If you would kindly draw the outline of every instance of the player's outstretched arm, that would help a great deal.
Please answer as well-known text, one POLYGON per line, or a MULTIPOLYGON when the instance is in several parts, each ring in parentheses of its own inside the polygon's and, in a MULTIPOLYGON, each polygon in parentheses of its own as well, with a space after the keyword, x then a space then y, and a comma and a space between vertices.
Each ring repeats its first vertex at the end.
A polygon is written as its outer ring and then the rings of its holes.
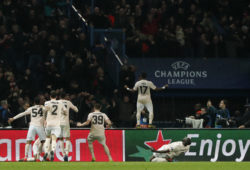
POLYGON ((165 85, 159 88, 158 87, 153 90, 157 91, 161 91, 164 90, 168 88, 168 84, 165 85))
POLYGON ((75 110, 73 111, 77 113, 78 112, 78 108, 74 105, 73 106, 72 102, 69 101, 70 107, 72 110, 75 110))
POLYGON ((86 122, 82 123, 77 123, 78 128, 79 127, 88 126, 90 124, 91 120, 87 120, 86 122))
POLYGON ((107 123, 106 127, 108 128, 111 128, 112 124, 113 123, 109 120, 111 119, 107 119, 108 120, 105 120, 106 125, 107 123))
POLYGON ((136 90, 130 88, 126 85, 123 87, 128 91, 132 92, 136 92, 136 90))
POLYGON ((12 118, 9 118, 8 120, 9 125, 10 124, 15 120, 22 117, 31 113, 31 111, 29 110, 26 111, 21 113, 12 118))

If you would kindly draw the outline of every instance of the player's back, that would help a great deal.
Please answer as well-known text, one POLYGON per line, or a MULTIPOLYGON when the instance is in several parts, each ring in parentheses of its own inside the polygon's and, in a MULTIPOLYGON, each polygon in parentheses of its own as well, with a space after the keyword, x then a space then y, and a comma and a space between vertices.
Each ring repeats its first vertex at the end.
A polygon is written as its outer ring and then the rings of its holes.
POLYGON ((188 151, 190 147, 188 144, 188 146, 184 146, 182 141, 176 141, 178 142, 174 142, 167 145, 163 145, 160 149, 159 147, 159 150, 168 150, 171 151, 167 154, 172 158, 179 155, 184 152, 184 153, 188 151))
POLYGON ((30 125, 36 126, 40 126, 42 127, 44 126, 45 116, 45 110, 44 106, 40 105, 37 105, 33 106, 27 109, 28 112, 29 110, 31 118, 30 125))
POLYGON ((47 117, 46 119, 47 123, 47 127, 56 127, 60 126, 61 115, 62 115, 64 111, 66 115, 66 109, 62 102, 61 101, 52 99, 52 100, 45 102, 45 106, 47 110, 47 117))
POLYGON ((66 114, 61 114, 60 124, 63 125, 69 125, 69 116, 70 106, 73 104, 69 101, 64 99, 60 99, 62 100, 58 100, 63 103, 63 104, 66 109, 66 114))
POLYGON ((104 131, 105 127, 104 129, 105 122, 108 118, 109 119, 105 113, 99 112, 93 112, 88 115, 88 120, 91 120, 91 126, 90 133, 95 136, 97 136, 104 135, 104 131))
POLYGON ((144 80, 137 81, 133 89, 138 91, 138 96, 141 97, 149 97, 151 96, 150 91, 150 89, 154 89, 152 90, 156 89, 156 86, 150 81, 143 79, 144 80))

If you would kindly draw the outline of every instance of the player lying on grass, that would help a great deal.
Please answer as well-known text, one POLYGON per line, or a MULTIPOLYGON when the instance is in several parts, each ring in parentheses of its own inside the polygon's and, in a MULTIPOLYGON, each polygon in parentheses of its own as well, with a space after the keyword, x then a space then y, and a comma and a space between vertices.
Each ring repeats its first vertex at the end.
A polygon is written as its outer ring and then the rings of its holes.
POLYGON ((157 150, 156 150, 153 148, 151 148, 153 154, 150 160, 152 162, 172 162, 173 158, 178 156, 182 153, 184 153, 188 151, 190 147, 191 141, 191 139, 186 137, 181 141, 179 141, 164 145, 157 150))

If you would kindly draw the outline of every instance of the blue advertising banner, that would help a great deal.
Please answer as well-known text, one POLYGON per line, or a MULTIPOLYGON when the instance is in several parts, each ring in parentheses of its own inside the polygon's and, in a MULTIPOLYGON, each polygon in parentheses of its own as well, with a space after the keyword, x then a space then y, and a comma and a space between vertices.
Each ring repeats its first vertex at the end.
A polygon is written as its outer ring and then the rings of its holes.
POLYGON ((190 59, 178 59, 168 58, 164 59, 160 58, 133 58, 135 59, 130 59, 130 63, 134 64, 137 68, 137 73, 146 72, 148 76, 148 79, 155 83, 155 85, 160 86, 167 84, 172 88, 185 88, 214 89, 250 89, 250 59, 190 59))

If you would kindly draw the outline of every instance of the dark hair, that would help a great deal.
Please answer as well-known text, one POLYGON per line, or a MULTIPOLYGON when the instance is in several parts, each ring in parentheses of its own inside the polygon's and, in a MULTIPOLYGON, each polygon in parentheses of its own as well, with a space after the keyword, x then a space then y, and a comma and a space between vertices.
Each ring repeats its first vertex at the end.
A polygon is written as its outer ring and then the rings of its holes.
POLYGON ((185 146, 192 144, 191 143, 191 139, 187 137, 185 137, 185 139, 184 137, 182 141, 184 145, 185 146))
POLYGON ((40 105, 40 97, 38 96, 34 98, 34 103, 38 105, 39 103, 40 105))
POLYGON ((57 95, 56 91, 52 90, 50 93, 50 97, 52 98, 56 98, 57 96, 57 95))
POLYGON ((60 96, 61 98, 65 98, 66 97, 66 93, 65 92, 61 92, 60 96))
POLYGON ((94 103, 94 108, 98 110, 101 110, 102 106, 98 103, 96 103, 95 105, 94 103))
POLYGON ((143 72, 142 74, 141 72, 141 78, 145 79, 146 77, 147 79, 147 73, 143 72))
POLYGON ((228 105, 228 101, 225 99, 222 100, 225 106, 227 107, 228 105))

